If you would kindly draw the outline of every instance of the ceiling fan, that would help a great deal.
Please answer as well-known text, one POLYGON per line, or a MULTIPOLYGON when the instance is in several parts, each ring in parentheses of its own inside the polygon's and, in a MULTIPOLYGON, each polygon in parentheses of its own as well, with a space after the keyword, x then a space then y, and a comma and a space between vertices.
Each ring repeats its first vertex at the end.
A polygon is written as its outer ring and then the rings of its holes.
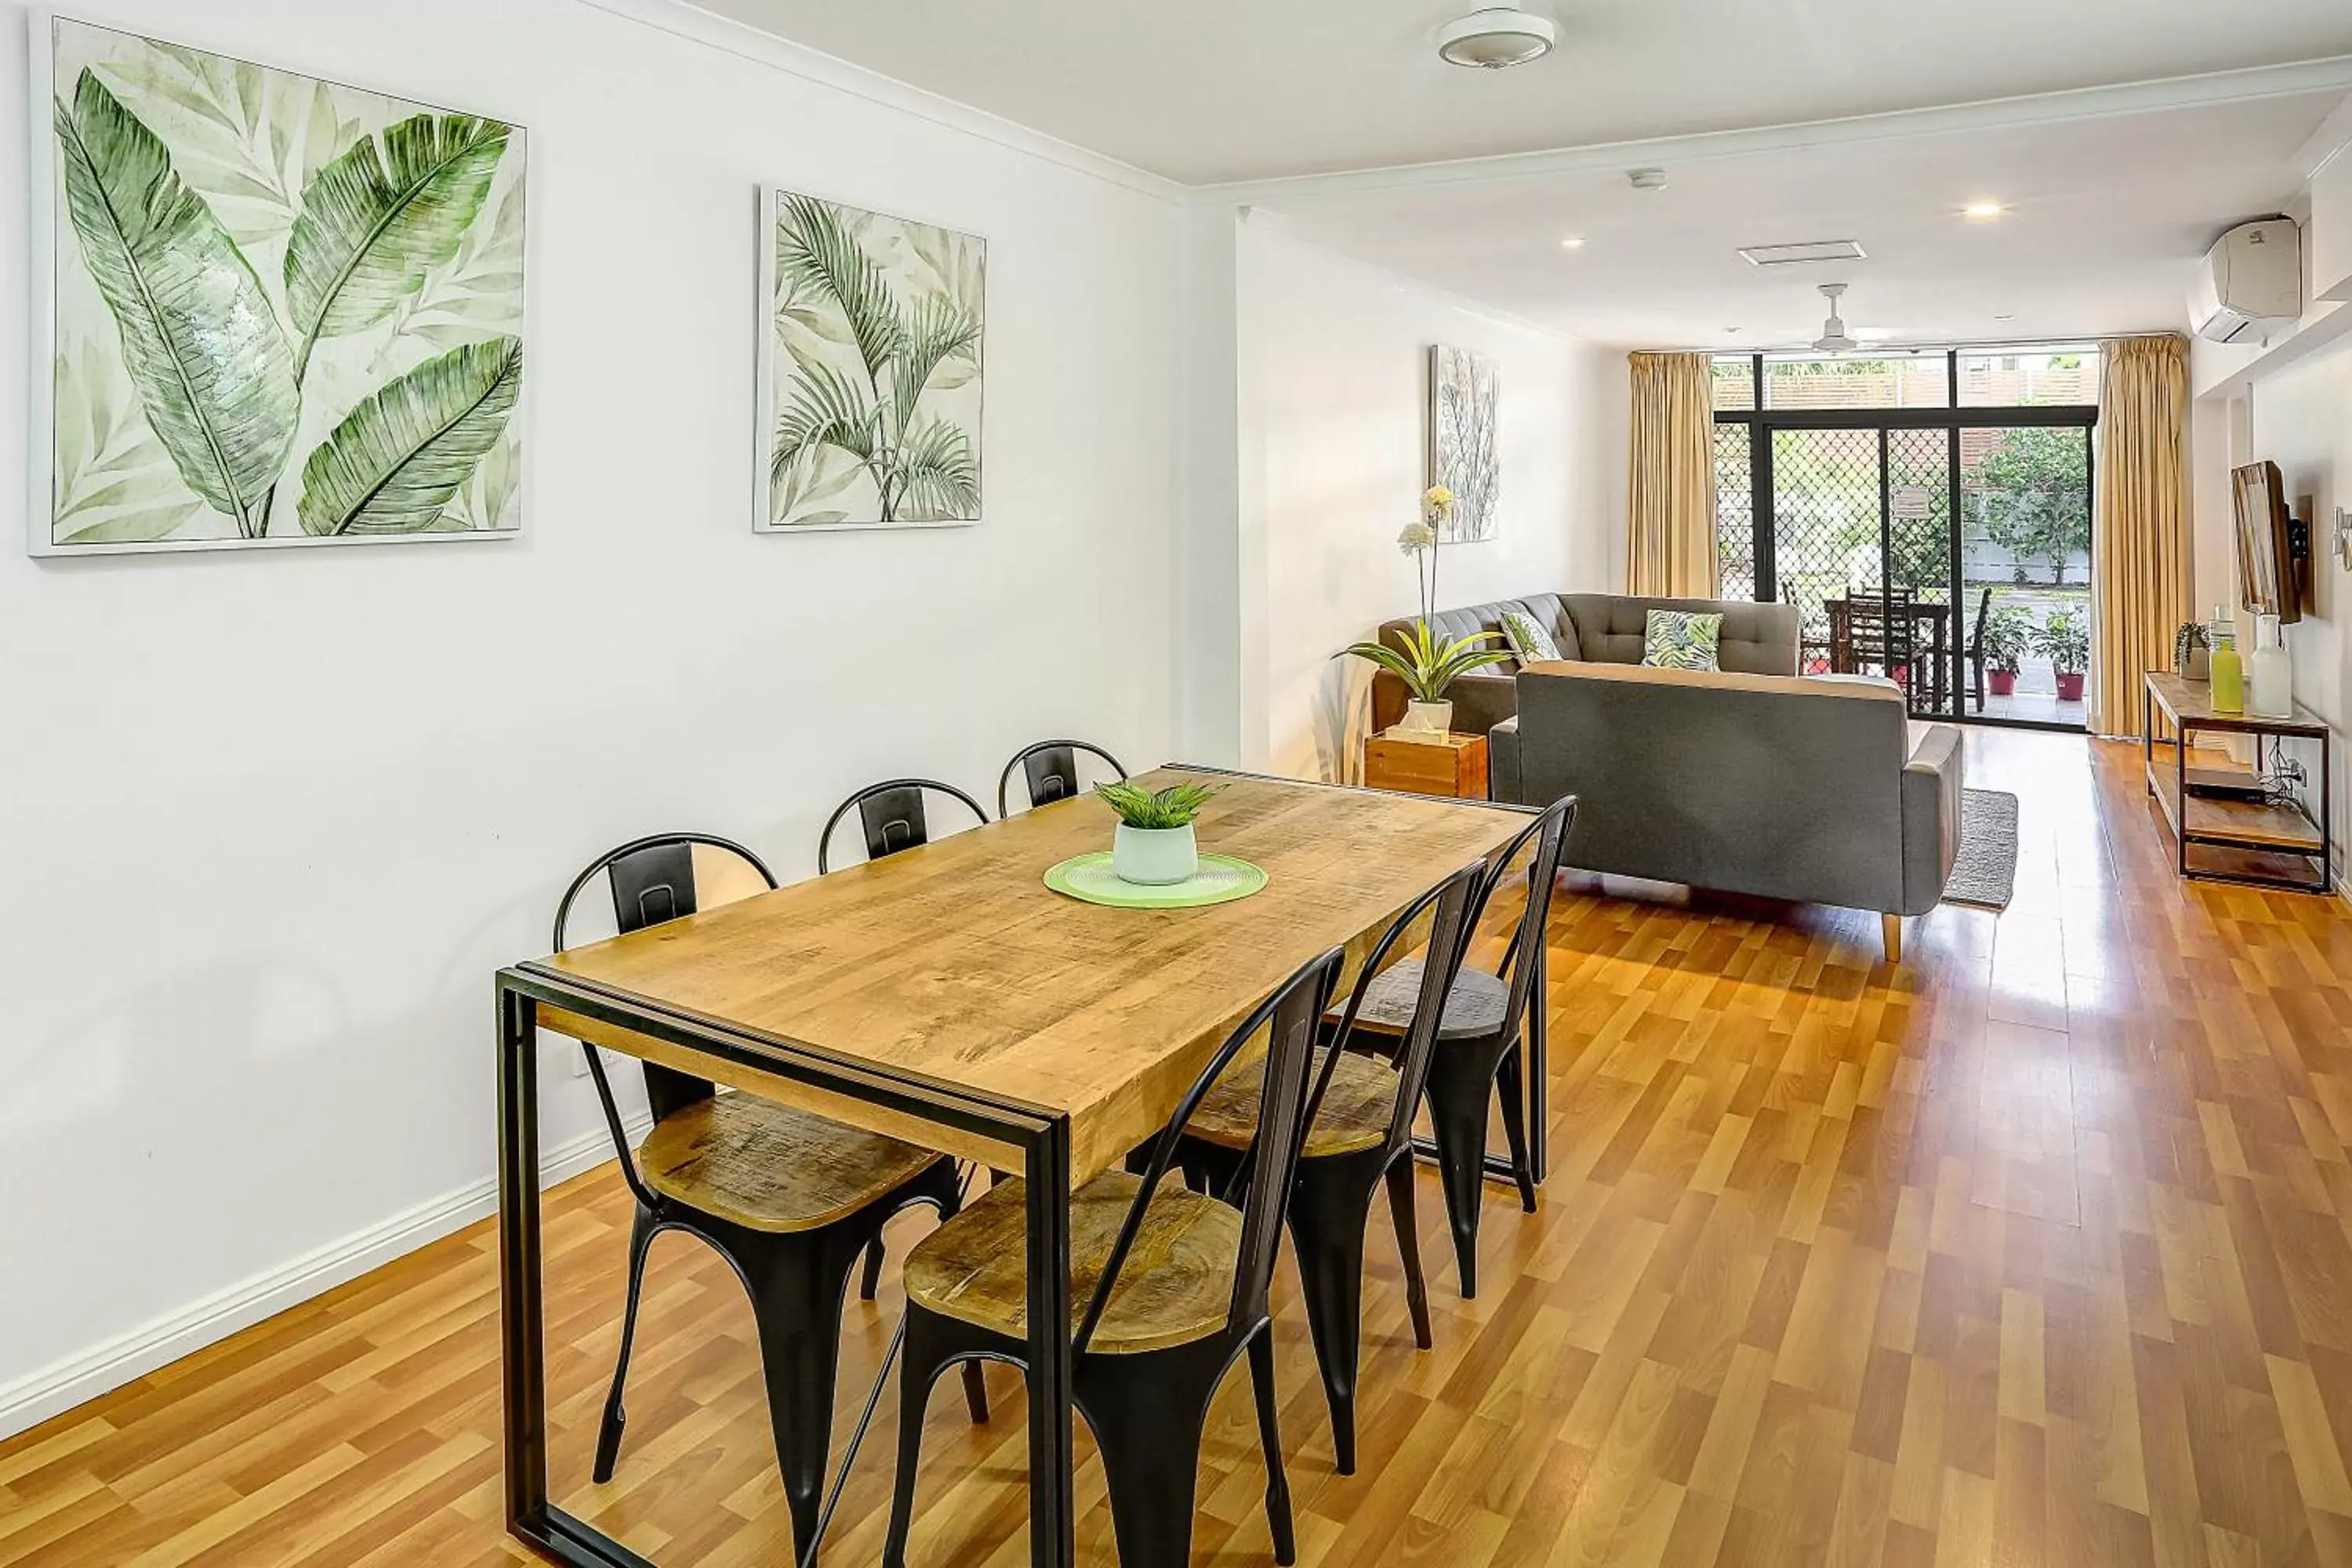
POLYGON ((1817 351, 1831 353, 1844 353, 1861 346, 1858 341, 1848 334, 1845 323, 1839 313, 1839 300, 1849 285, 1842 283, 1822 283, 1817 289, 1829 303, 1829 313, 1823 324, 1823 334, 1811 345, 1817 351))

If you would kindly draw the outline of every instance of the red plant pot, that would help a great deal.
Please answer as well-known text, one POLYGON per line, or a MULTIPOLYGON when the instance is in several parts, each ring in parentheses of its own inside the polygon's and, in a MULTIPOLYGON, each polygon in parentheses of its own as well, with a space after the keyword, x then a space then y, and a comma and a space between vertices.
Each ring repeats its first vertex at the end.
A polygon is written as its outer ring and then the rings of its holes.
POLYGON ((1987 678, 1990 694, 1999 697, 2013 696, 2018 677, 2015 671, 1993 670, 1989 672, 1987 678))
POLYGON ((2085 676, 2081 672, 2063 673, 2056 674, 2055 679, 2058 700, 2064 702, 2078 702, 2083 700, 2085 676))

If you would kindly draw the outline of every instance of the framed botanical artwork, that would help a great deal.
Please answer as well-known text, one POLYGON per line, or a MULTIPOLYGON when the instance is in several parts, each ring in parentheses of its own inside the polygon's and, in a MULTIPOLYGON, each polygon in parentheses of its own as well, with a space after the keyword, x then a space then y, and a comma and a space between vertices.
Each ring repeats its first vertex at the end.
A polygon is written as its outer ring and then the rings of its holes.
POLYGON ((968 525, 981 521, 986 246, 979 237, 771 187, 761 200, 755 529, 770 533, 968 525))
POLYGON ((1430 395, 1428 483, 1451 489, 1455 500, 1451 519, 1440 535, 1443 542, 1476 542, 1499 536, 1499 373, 1496 360, 1471 351, 1440 345, 1431 348, 1429 364, 1430 395))
POLYGON ((33 17, 34 152, 33 231, 37 346, 49 370, 35 378, 30 548, 42 555, 510 537, 522 528, 526 141, 521 128, 64 16, 33 17))

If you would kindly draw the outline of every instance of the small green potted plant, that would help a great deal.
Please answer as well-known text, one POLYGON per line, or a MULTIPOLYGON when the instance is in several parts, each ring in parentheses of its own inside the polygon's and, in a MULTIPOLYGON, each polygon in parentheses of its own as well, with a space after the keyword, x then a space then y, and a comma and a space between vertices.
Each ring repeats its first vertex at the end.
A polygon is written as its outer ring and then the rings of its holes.
POLYGON ((2068 702, 2082 701, 2090 649, 2089 631, 2079 624, 2074 611, 2061 611, 2051 616, 2032 635, 2032 647, 2052 660, 2059 700, 2068 702))
POLYGON ((1183 783, 1155 792, 1123 782, 1100 784, 1095 791, 1119 816, 1112 853, 1113 873, 1123 881, 1144 886, 1163 886, 1182 882, 1196 874, 1200 866, 1194 824, 1204 805, 1225 786, 1183 783))
POLYGON ((1413 561, 1422 615, 1404 635, 1405 647, 1400 648, 1378 642, 1356 643, 1336 657, 1358 656, 1397 676, 1407 687, 1409 698, 1405 718, 1398 729, 1406 733, 1443 735, 1450 730, 1452 705, 1444 693, 1460 676, 1509 658, 1508 649, 1482 647, 1498 634, 1484 633, 1439 644, 1428 628, 1435 600, 1437 560, 1444 529, 1453 515, 1454 497, 1447 487, 1433 484, 1422 495, 1420 518, 1404 528, 1396 540, 1401 552, 1413 561))
POLYGON ((1990 695, 2004 697, 2013 695, 2022 659, 2030 648, 2034 627, 2031 616, 2021 606, 2010 603, 1994 605, 1988 614, 1984 630, 1984 652, 1990 695))
POLYGON ((1406 686, 1410 698, 1403 729, 1441 733, 1450 730, 1452 704, 1444 694, 1458 677, 1508 659, 1508 650, 1483 647, 1497 634, 1480 633, 1443 642, 1433 635, 1425 619, 1417 621, 1402 633, 1403 648, 1379 642, 1361 642, 1350 646, 1343 654, 1360 657, 1397 676, 1406 686))

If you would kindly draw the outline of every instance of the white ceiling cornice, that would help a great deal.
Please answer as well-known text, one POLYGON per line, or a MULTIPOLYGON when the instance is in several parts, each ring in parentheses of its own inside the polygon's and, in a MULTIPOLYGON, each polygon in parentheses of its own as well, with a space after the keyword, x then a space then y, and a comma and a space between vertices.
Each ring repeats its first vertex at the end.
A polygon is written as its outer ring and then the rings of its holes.
POLYGON ((1552 175, 1759 156, 1824 147, 2088 121, 2328 91, 2352 91, 2352 55, 2307 61, 1830 120, 1381 168, 1184 187, 1194 202, 1242 204, 1392 193, 1492 184, 1552 175))
POLYGON ((580 0, 583 5, 698 44, 749 59, 823 87, 848 94, 1151 196, 1172 202, 1186 198, 1186 186, 1120 161, 704 9, 689 0, 580 0))
POLYGON ((2298 174, 2308 183, 2339 155, 2352 155, 2352 96, 2348 96, 2327 118, 2296 154, 2294 167, 2298 174))

